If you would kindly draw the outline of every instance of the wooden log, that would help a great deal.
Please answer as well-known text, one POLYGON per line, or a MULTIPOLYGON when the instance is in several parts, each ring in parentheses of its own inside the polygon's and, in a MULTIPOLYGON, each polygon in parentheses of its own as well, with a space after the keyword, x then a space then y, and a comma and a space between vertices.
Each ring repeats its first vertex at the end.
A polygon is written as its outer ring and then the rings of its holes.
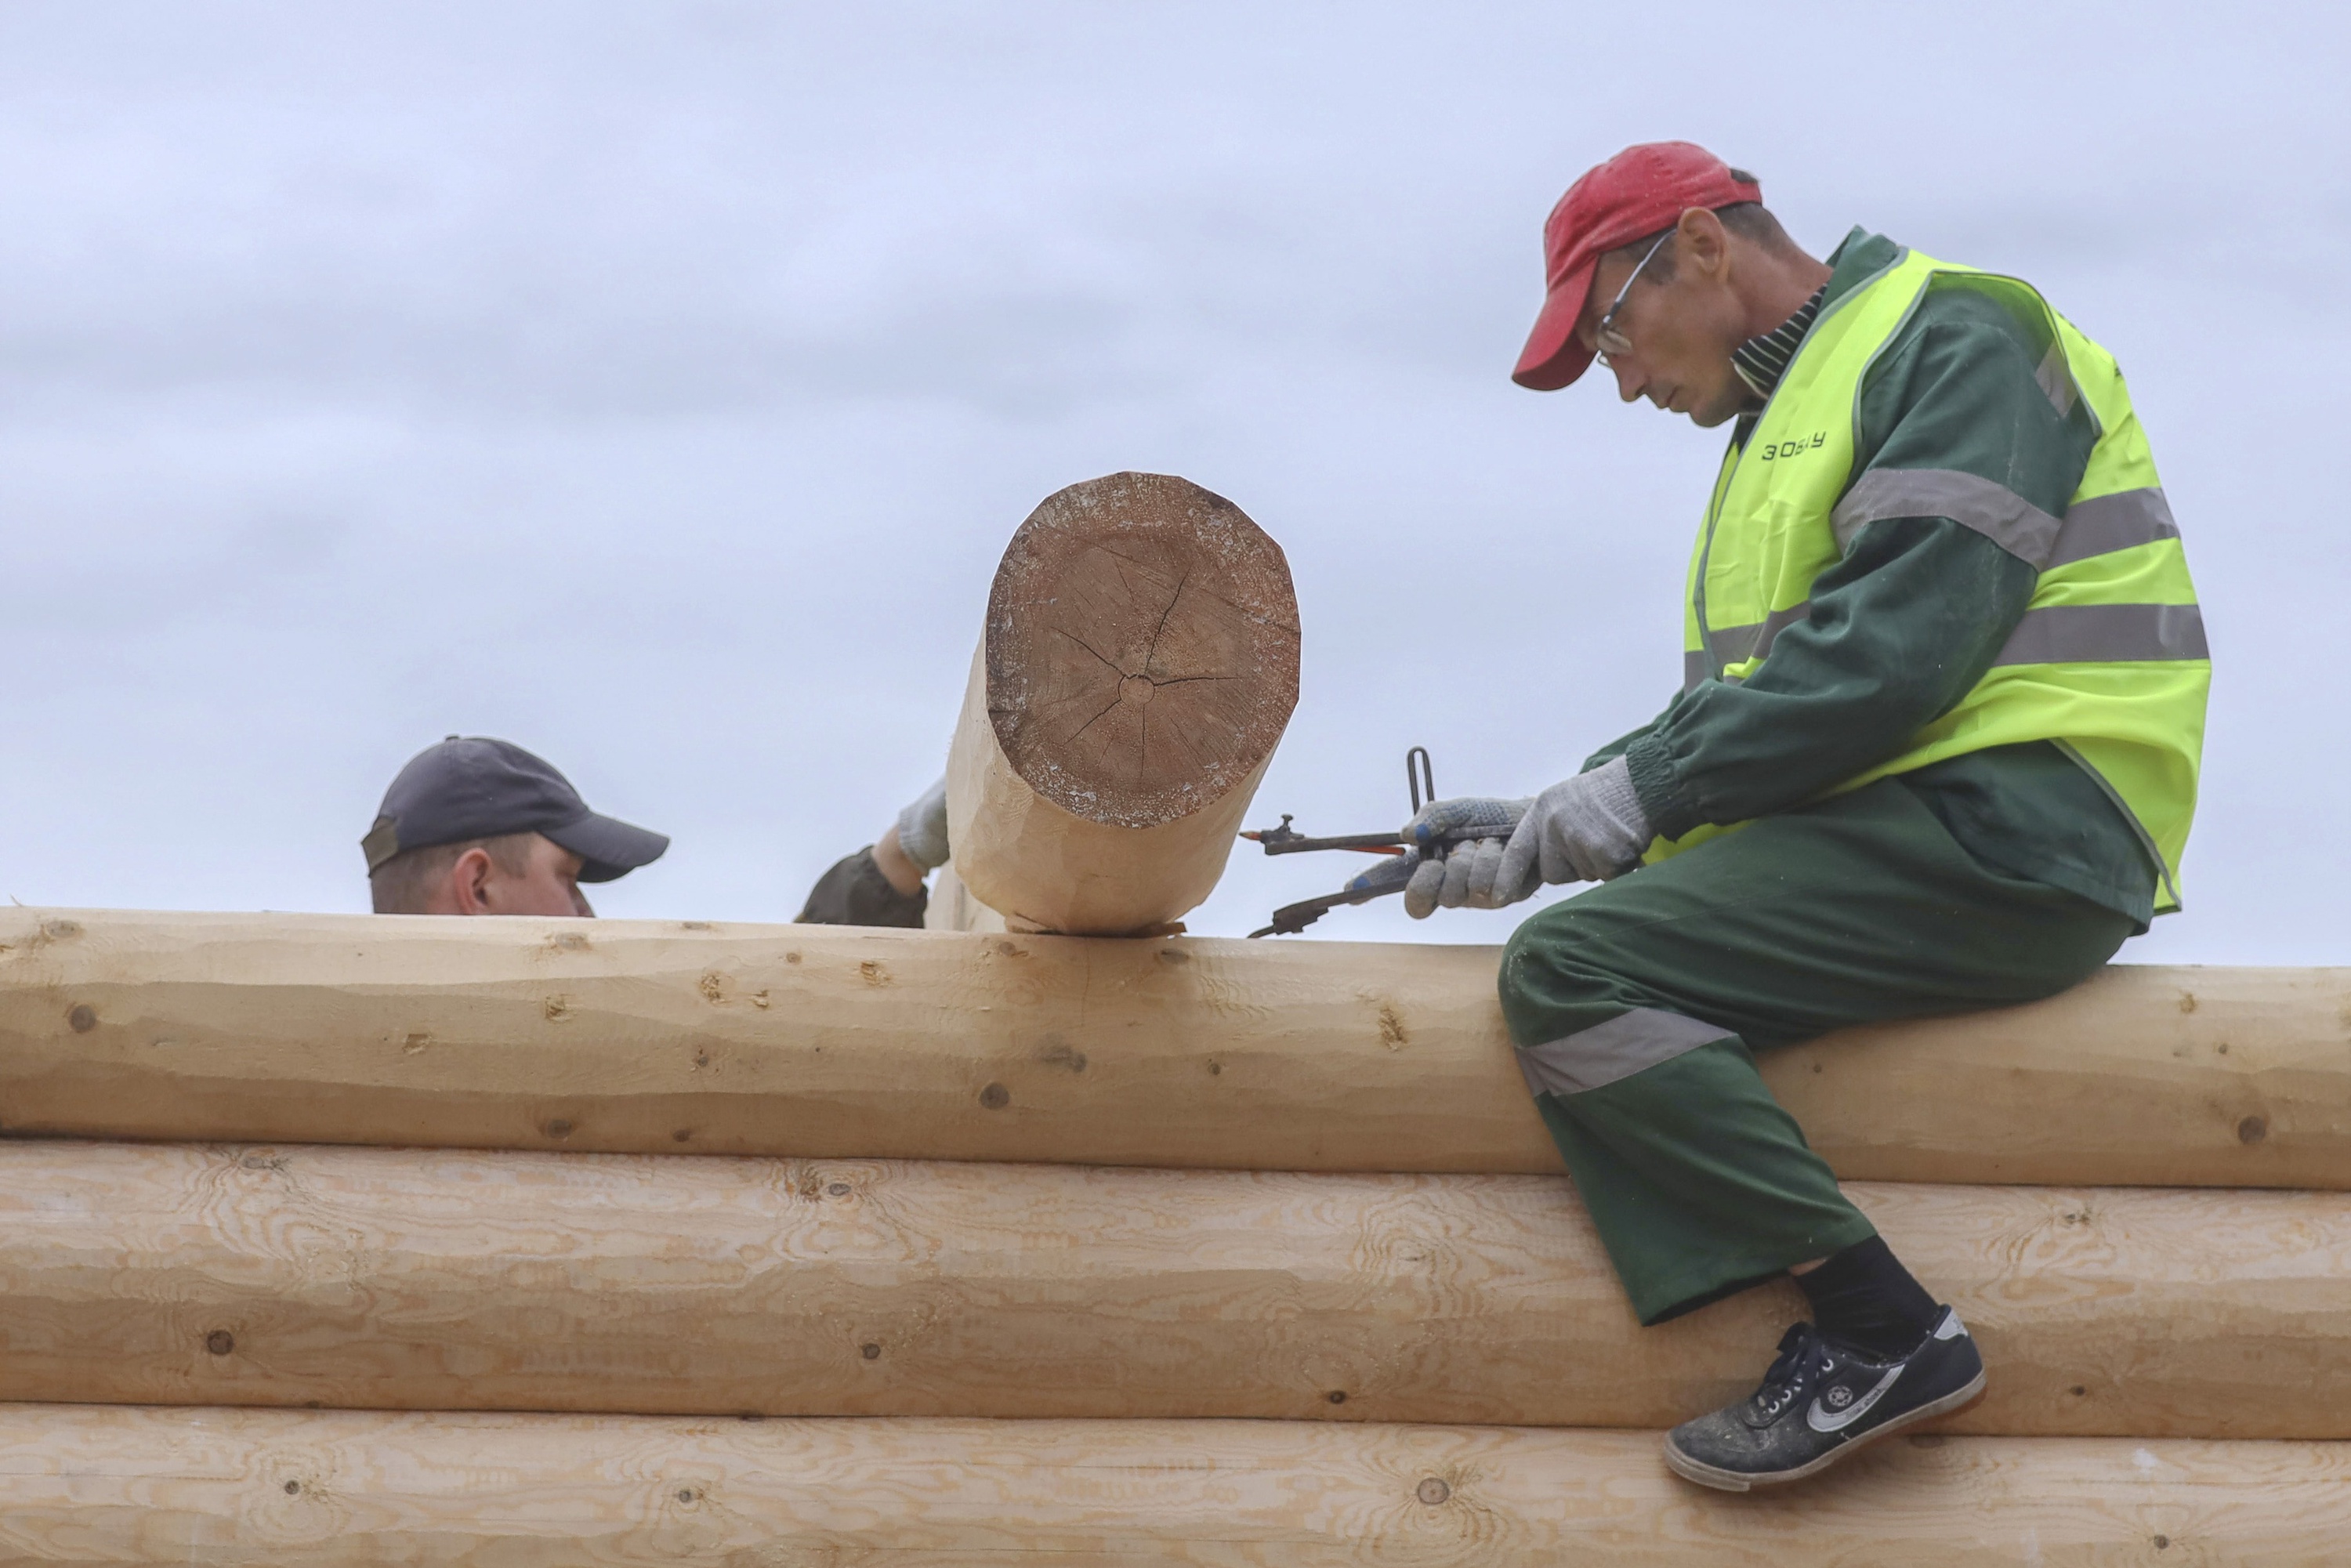
MULTIPOLYGON (((1806 1314, 1792 1285, 1746 1294, 1654 1330, 1640 1330, 1564 1177, 1306 1175, 334 1149, 27 1144, 0 1146, 0 1399, 809 1416, 1237 1416, 1660 1427, 1750 1392, 1786 1322, 1806 1314)), ((2351 1198, 2336 1194, 1883 1186, 1854 1191, 1910 1266, 1972 1324, 1993 1370, 1989 1396, 1953 1429, 1997 1434, 2351 1438, 2351 1198)))
POLYGON ((1005 933, 1009 929, 1002 915, 973 898, 950 864, 940 867, 932 874, 924 923, 925 928, 935 931, 975 933, 1005 933))
POLYGON ((954 868, 968 894, 1019 930, 1114 935, 1164 928, 1205 899, 1219 878, 1250 800, 1297 701, 1300 634, 1294 591, 1281 549, 1232 503, 1178 477, 1127 472, 1067 487, 1044 500, 1015 534, 991 587, 984 640, 976 654, 948 763, 948 814, 954 868))
POLYGON ((2292 1568, 2337 1562, 2351 1533, 2351 1445, 1897 1437, 1799 1489, 1741 1496, 1701 1491, 1667 1474, 1653 1434, 1246 1422, 719 1421, 628 1416, 396 1415, 18 1406, 0 1409, 0 1564, 360 1568, 392 1562, 505 1568, 848 1563, 955 1568, 979 1562, 1072 1568, 1458 1568, 1604 1562, 1635 1568, 1775 1568, 1791 1562, 1944 1566, 2192 1563, 2292 1568))
MULTIPOLYGON (((1192 939, 1128 942, 799 926, 413 917, 61 913, 0 909, 0 1126, 27 1134, 1018 1160, 1252 1169, 1547 1171, 1560 1165, 1516 1071, 1495 998, 1492 947, 1192 939)), ((1850 1033, 1766 1056, 1766 1075, 1839 1174, 1856 1179, 2351 1187, 2351 971, 2116 967, 2053 1002, 1948 1020, 1850 1033)))

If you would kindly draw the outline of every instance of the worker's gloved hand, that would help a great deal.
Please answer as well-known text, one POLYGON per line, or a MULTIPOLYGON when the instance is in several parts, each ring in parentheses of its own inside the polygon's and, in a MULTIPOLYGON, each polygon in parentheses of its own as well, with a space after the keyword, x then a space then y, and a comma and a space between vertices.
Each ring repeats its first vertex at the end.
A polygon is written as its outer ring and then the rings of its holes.
POLYGON ((942 778, 900 812, 895 822, 898 848, 925 873, 947 862, 950 857, 947 823, 946 779, 942 778))
POLYGON ((1418 852, 1409 850, 1399 855, 1382 855, 1372 869, 1350 880, 1341 891, 1350 894, 1364 894, 1376 896, 1408 889, 1414 873, 1421 862, 1418 852))
POLYGON ((1467 797, 1432 802, 1405 825, 1400 835, 1412 846, 1415 862, 1405 894, 1406 914, 1423 919, 1438 907, 1497 908, 1530 896, 1537 884, 1530 876, 1514 883, 1503 877, 1505 843, 1532 803, 1531 800, 1467 797), (1491 827, 1492 834, 1445 843, 1446 835, 1491 827))
POLYGON ((1535 798, 1510 838, 1496 879, 1509 885, 1535 875, 1544 883, 1611 880, 1637 865, 1654 833, 1632 782, 1627 763, 1620 757, 1595 769, 1551 787, 1535 798))

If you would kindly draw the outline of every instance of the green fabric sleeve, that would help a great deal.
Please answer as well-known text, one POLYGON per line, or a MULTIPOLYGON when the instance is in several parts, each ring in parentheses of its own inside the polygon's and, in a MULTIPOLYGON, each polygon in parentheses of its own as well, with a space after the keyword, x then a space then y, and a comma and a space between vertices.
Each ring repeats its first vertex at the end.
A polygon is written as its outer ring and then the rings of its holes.
MULTIPOLYGON (((1980 677, 2030 602, 2038 570, 1986 536, 1946 517, 1881 518, 1858 531, 1842 559, 1814 580, 1809 619, 1780 632, 1765 660, 1745 683, 1708 682, 1687 693, 1624 749, 1635 788, 1657 831, 1671 838, 1702 823, 1729 823, 1794 807, 1899 751, 1917 728, 1949 709, 1980 677)), ((1984 296, 1959 288, 1932 291, 1869 371, 1861 392, 1855 479, 1873 468, 1957 470, 1994 481, 2045 512, 2062 516, 2096 439, 2082 403, 2062 416, 2033 377, 2038 360, 2030 329, 1984 296)))
POLYGON ((812 889, 795 923, 911 928, 922 928, 927 905, 927 888, 919 886, 911 894, 900 894, 887 880, 873 859, 872 845, 843 858, 826 871, 812 889))
POLYGON ((1669 716, 1681 699, 1681 695, 1677 693, 1658 716, 1599 748, 1583 761, 1578 770, 1579 774, 1592 771, 1623 755, 1635 742, 1650 734, 1669 716))
POLYGON ((1625 750, 1634 785, 1656 832, 1675 838, 1703 822, 1729 823, 1780 811, 1805 802, 1899 750, 1912 732, 1957 704, 1982 675, 2029 602, 2038 573, 1982 535, 1947 518, 1892 518, 1865 528, 1845 558, 1814 581, 1810 619, 1781 633, 1766 660, 1745 684, 1706 682, 1625 750))

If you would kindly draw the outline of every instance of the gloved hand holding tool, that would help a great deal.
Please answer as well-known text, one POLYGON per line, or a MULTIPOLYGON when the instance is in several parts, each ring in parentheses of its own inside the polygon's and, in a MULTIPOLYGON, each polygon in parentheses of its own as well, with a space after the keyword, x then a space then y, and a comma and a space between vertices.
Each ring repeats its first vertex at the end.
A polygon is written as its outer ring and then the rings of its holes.
POLYGON ((1469 797, 1435 801, 1428 753, 1421 747, 1407 753, 1407 777, 1415 815, 1398 833, 1313 838, 1295 832, 1286 813, 1278 828, 1244 832, 1271 855, 1332 849, 1364 851, 1387 856, 1379 866, 1349 881, 1340 892, 1282 907, 1255 936, 1296 933, 1332 908, 1403 892, 1408 915, 1423 919, 1438 907, 1499 908, 1526 898, 1543 883, 1608 880, 1635 867, 1653 835, 1622 758, 1527 799, 1469 797))
POLYGON ((1405 842, 1425 852, 1448 841, 1453 846, 1439 857, 1421 860, 1405 888, 1405 907, 1412 918, 1424 919, 1439 907, 1498 908, 1531 895, 1537 883, 1522 877, 1523 885, 1499 882, 1507 842, 1533 802, 1531 799, 1467 797, 1432 802, 1401 830, 1405 842))
POLYGON ((1631 780, 1628 764, 1621 756, 1594 769, 1552 786, 1535 798, 1516 826, 1494 878, 1497 888, 1526 887, 1517 897, 1531 893, 1535 875, 1543 883, 1611 880, 1635 867, 1655 835, 1631 780))

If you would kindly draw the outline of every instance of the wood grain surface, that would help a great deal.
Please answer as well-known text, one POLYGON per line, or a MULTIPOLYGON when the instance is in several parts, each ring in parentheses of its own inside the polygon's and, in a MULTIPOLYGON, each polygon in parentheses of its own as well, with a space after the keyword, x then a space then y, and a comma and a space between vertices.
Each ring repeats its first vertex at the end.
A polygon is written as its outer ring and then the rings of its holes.
POLYGON ((947 762, 947 810, 954 871, 969 897, 1016 931, 1113 936, 1167 928, 1213 892, 1297 700, 1300 638, 1296 597, 1280 548, 1230 502, 1176 476, 1126 472, 1070 486, 1045 499, 1018 530, 999 563, 947 762))
POLYGON ((1260 775, 1297 702, 1301 634, 1295 591, 1282 549, 1233 503, 1179 476, 1124 471, 1068 486, 1045 498, 1013 535, 991 583, 982 649, 981 714, 1014 774, 1040 797, 1084 821, 1130 829, 1152 829, 1192 815, 1260 775))
POLYGON ((1029 787, 1001 751, 991 726, 984 667, 976 654, 947 762, 947 811, 953 859, 949 868, 965 901, 997 915, 955 921, 950 929, 1115 936, 1166 930, 1207 898, 1221 877, 1272 750, 1267 749, 1249 770, 1193 812, 1144 827, 1104 823, 1074 814, 1029 787))
MULTIPOLYGON (((110 1402, 796 1415, 1311 1418, 1658 1427, 1748 1393, 1802 1303, 1791 1286, 1752 1292, 1653 1330, 1638 1329, 1564 1177, 1220 1173, 1046 1166, 23 1143, 0 1147, 0 1398, 110 1402)), ((1990 1394, 1955 1429, 2001 1434, 2351 1438, 2351 1197, 2331 1194, 1881 1186, 1855 1189, 1898 1252, 1977 1332, 1993 1372, 1990 1394)))
POLYGON ((1599 1563, 1641 1568, 1935 1568, 1984 1565, 2304 1568, 2340 1563, 2351 1531, 2351 1445, 1898 1437, 1797 1490, 1742 1496, 1701 1491, 1666 1473, 1654 1434, 1249 1422, 720 1421, 625 1416, 398 1415, 0 1406, 0 1564, 347 1568, 397 1563, 469 1568, 775 1568, 1050 1563, 1055 1568, 1559 1568, 1599 1563))
MULTIPOLYGON (((664 922, 47 912, 0 909, 0 1126, 14 1134, 1071 1162, 1249 1169, 1548 1171, 1559 1163, 1515 1069, 1495 998, 1493 947, 1203 939, 1118 940, 664 922)), ((2050 1003, 1834 1037, 1766 1057, 1766 1075, 1832 1165, 1848 1178, 1946 1181, 2351 1187, 2351 970, 2116 967, 2050 1003)))

